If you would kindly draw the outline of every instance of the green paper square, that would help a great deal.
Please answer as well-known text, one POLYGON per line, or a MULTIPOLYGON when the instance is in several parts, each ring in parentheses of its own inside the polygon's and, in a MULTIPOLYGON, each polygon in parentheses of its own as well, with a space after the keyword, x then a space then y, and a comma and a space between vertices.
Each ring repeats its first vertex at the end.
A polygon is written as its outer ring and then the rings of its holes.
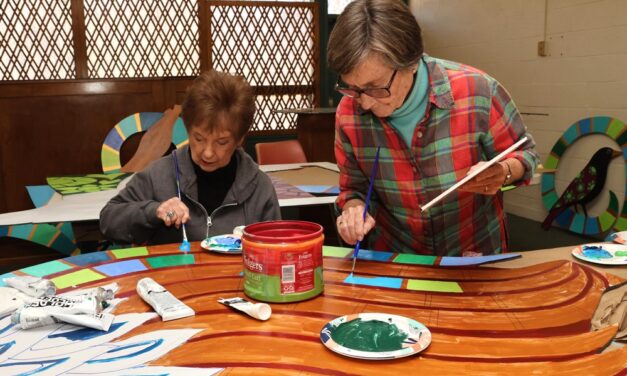
POLYGON ((323 246, 323 256, 330 257, 344 258, 346 257, 353 252, 353 249, 349 248, 330 246, 323 246))
POLYGON ((52 279, 58 289, 61 289, 72 286, 76 286, 85 283, 97 280, 104 279, 104 276, 90 269, 85 269, 63 275, 52 279))
POLYGON ((427 265, 434 265, 437 257, 435 256, 422 255, 408 254, 398 254, 393 260, 394 263, 412 264, 427 265))
POLYGON ((162 256, 147 258, 146 260, 152 268, 159 268, 175 266, 194 264, 195 262, 194 255, 188 254, 183 254, 179 255, 174 255, 162 256))
POLYGON ((111 251, 115 257, 115 258, 120 259, 133 257, 144 256, 149 254, 148 249, 145 247, 135 247, 133 248, 117 249, 111 251))
POLYGON ((456 282, 443 281, 423 280, 409 279, 407 283, 407 290, 415 290, 437 292, 463 293, 461 286, 456 282))
POLYGON ((72 268, 68 265, 57 260, 48 262, 21 269, 21 271, 32 276, 42 277, 56 273, 67 270, 72 268))

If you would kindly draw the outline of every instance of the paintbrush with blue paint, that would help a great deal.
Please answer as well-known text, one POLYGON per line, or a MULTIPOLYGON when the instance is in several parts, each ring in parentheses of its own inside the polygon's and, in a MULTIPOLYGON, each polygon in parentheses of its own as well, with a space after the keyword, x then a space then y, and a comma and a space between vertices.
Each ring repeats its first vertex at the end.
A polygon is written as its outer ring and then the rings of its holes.
MULTIPOLYGON (((175 170, 176 180, 177 193, 179 200, 181 200, 180 181, 180 176, 176 154, 176 150, 173 150, 172 153, 173 161, 175 170)), ((190 251, 191 247, 187 237, 185 224, 181 223, 182 230, 183 234, 183 241, 180 246, 179 249, 185 252, 190 251)))
MULTIPOLYGON (((380 146, 377 148, 374 162, 368 189, 367 195, 364 207, 363 216, 364 224, 366 219, 369 205, 371 198, 372 191, 375 177, 378 165, 379 159, 380 146)), ((356 264, 356 260, 360 249, 360 245, 361 241, 359 239, 355 246, 353 256, 353 260, 352 269, 350 275, 351 276, 353 275, 356 264)))

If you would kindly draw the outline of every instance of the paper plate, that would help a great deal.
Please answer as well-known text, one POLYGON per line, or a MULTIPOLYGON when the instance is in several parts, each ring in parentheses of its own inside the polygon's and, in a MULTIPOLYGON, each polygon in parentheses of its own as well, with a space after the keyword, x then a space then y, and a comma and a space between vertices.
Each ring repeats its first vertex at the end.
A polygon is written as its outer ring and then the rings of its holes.
POLYGON ((586 244, 578 247, 572 250, 572 255, 581 260, 597 264, 612 265, 627 265, 627 245, 606 243, 593 243, 591 244, 586 244))
POLYGON ((615 232, 610 234, 606 237, 605 241, 617 243, 622 244, 627 244, 627 231, 622 231, 620 232, 615 232))
POLYGON ((393 359, 410 356, 419 352, 428 347, 431 341, 431 333, 424 325, 416 321, 402 316, 380 313, 362 313, 339 317, 326 324, 320 332, 320 338, 323 344, 331 350, 342 355, 355 358, 377 360, 393 359))
POLYGON ((212 237, 205 239, 201 242, 201 247, 207 250, 220 253, 231 254, 242 254, 241 241, 241 236, 234 234, 228 234, 226 235, 220 235, 212 237))

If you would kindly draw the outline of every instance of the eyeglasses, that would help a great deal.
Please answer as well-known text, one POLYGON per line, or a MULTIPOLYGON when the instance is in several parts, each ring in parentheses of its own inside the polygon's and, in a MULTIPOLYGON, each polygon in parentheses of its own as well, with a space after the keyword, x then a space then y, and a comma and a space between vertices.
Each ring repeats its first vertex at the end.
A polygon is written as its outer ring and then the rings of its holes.
POLYGON ((390 79, 388 83, 383 87, 364 88, 364 89, 345 86, 342 86, 339 76, 334 88, 338 92, 349 97, 354 98, 359 98, 361 94, 365 94, 373 98, 385 98, 391 96, 390 88, 392 84, 397 73, 397 70, 394 70, 393 74, 390 79))

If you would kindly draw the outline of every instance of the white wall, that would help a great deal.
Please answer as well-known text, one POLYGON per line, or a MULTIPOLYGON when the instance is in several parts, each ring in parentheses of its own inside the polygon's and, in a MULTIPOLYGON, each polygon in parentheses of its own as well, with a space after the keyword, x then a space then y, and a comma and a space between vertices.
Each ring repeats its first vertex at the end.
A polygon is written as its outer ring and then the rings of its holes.
MULTIPOLYGON (((543 163, 555 142, 570 125, 582 118, 594 116, 608 116, 617 118, 627 123, 627 0, 410 0, 410 6, 422 28, 426 52, 433 56, 461 62, 478 67, 497 79, 507 88, 521 112, 543 114, 522 116, 535 141, 543 163), (537 44, 546 37, 547 57, 537 55, 537 44)), ((602 136, 587 136, 571 146, 560 160, 556 188, 559 194, 584 166, 595 151, 602 146, 619 147, 612 139, 602 136)), ((535 185, 508 192, 505 197, 507 211, 537 221, 543 220, 547 212, 541 201, 540 185, 535 185)), ((621 204, 625 193, 624 160, 616 160, 611 163, 606 188, 615 192, 621 204)), ((609 201, 608 192, 603 192, 588 213, 594 215, 603 212, 609 201)))

